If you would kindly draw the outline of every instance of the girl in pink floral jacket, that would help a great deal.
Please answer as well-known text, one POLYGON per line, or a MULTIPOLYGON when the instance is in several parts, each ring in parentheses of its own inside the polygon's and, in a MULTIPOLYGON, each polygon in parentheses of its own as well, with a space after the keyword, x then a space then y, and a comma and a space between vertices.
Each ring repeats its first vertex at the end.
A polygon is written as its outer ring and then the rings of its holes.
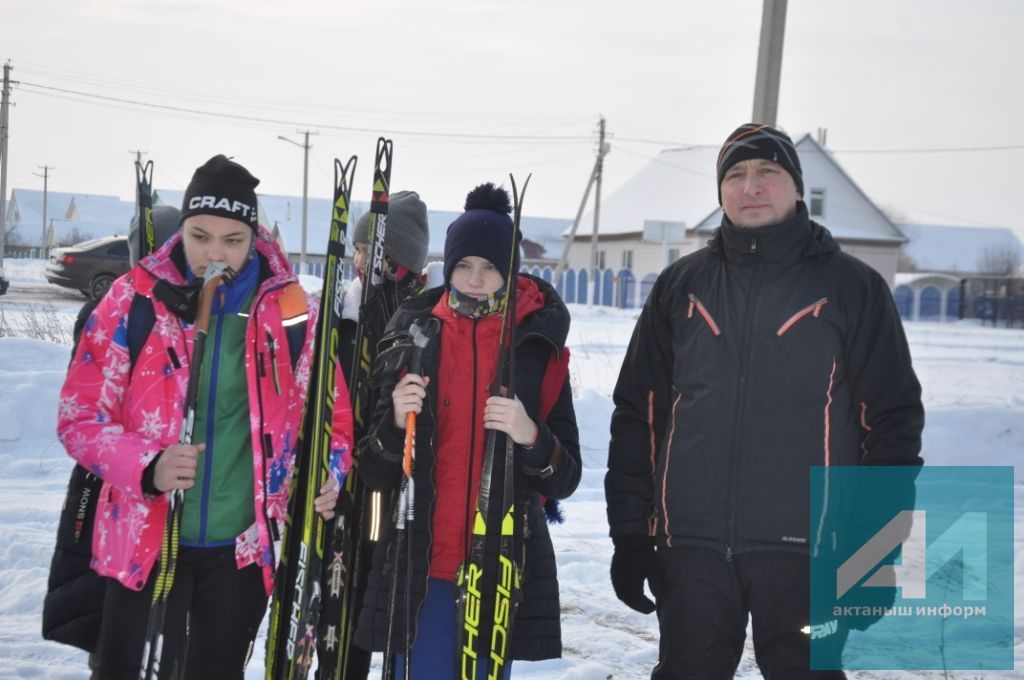
MULTIPOLYGON (((96 515, 92 567, 109 578, 98 647, 99 677, 138 677, 147 620, 167 512, 167 490, 184 489, 185 495, 177 576, 168 601, 163 659, 175 659, 189 621, 185 677, 240 678, 272 589, 276 559, 275 541, 280 540, 310 369, 318 308, 301 289, 283 253, 256 221, 255 176, 221 155, 198 168, 183 198, 181 233, 114 283, 87 322, 61 393, 57 432, 72 458, 104 481, 96 515), (222 260, 238 273, 233 283, 216 289, 204 355, 192 446, 178 444, 194 337, 190 285, 214 260, 222 260), (134 299, 148 297, 156 319, 136 358, 129 357, 128 338, 134 299)), ((322 489, 316 507, 326 519, 332 517, 338 489, 351 463, 352 427, 349 399, 342 372, 337 371, 332 454, 332 477, 322 489)), ((163 663, 161 678, 169 675, 171 663, 163 663)))

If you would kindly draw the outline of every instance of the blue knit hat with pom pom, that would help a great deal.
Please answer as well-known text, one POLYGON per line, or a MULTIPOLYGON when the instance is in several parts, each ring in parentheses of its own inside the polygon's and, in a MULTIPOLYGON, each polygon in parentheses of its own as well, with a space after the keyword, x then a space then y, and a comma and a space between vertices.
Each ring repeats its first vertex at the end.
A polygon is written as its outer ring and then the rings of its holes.
POLYGON ((510 215, 512 208, 508 194, 503 188, 497 187, 491 182, 477 186, 467 195, 464 213, 451 223, 447 232, 444 251, 444 277, 446 285, 450 283, 452 273, 456 264, 466 256, 484 257, 494 265, 508 283, 514 226, 510 215))

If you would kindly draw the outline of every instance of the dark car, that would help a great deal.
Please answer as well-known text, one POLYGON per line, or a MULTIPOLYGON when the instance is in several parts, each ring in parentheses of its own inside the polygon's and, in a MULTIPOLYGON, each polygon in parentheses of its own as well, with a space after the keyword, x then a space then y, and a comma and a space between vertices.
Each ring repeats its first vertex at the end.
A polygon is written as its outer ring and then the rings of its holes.
POLYGON ((7 291, 9 286, 9 282, 4 276, 2 272, 0 272, 0 295, 4 295, 7 291))
POLYGON ((80 291, 90 299, 99 300, 106 292, 112 282, 130 269, 130 259, 127 236, 112 236, 87 241, 68 247, 52 249, 44 277, 51 283, 80 291))

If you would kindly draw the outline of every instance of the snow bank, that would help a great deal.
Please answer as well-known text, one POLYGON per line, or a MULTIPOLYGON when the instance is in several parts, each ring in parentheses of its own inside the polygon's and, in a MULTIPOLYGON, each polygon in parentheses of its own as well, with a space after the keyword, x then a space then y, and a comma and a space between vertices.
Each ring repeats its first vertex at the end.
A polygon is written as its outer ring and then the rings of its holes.
MULTIPOLYGON (((656 660, 658 635, 655 617, 634 613, 616 600, 607 579, 612 546, 607 536, 603 490, 612 391, 637 312, 571 306, 573 325, 569 342, 573 355, 571 372, 585 465, 580 490, 564 504, 566 523, 552 527, 562 588, 564 659, 514 665, 513 677, 537 680, 560 678, 591 680, 646 678, 656 660)), ((0 678, 74 679, 87 677, 85 655, 68 647, 42 641, 39 634, 41 605, 59 510, 71 465, 54 434, 57 397, 68 359, 68 348, 45 342, 0 338, 0 521, 0 678)), ((1015 506, 1019 517, 1024 505, 1024 332, 968 325, 909 324, 907 328, 915 364, 923 384, 927 413, 924 447, 928 464, 1017 465, 1015 506)), ((1015 620, 1018 668, 1024 665, 1024 605, 1024 564, 1018 564, 1015 586, 1018 600, 1015 620)), ((737 677, 759 678, 749 639, 737 677)), ((935 674, 866 672, 849 674, 851 678, 921 678, 935 674)), ((263 677, 263 651, 260 639, 246 678, 263 677)), ((1016 553, 1024 560, 1024 531, 1016 537, 1016 553)), ((1010 673, 985 677, 1015 677, 1010 673)))

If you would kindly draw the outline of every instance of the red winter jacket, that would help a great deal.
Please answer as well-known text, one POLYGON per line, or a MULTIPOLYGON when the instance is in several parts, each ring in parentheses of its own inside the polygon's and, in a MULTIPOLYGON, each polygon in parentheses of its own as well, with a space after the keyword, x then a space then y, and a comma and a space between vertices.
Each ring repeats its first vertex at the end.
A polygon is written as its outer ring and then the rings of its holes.
MULTIPOLYGON (((391 393, 411 359, 410 324, 432 317, 441 318, 443 330, 422 350, 422 373, 430 378, 424 408, 416 420, 416 445, 413 475, 415 498, 410 549, 398 548, 394 514, 384 518, 354 642, 366 650, 383 651, 389 630, 394 650, 403 645, 404 625, 387 626, 389 607, 394 603, 394 622, 404 621, 406 601, 417 622, 431 574, 452 580, 457 562, 466 558, 468 536, 467 517, 475 505, 483 455, 482 413, 486 386, 496 362, 498 318, 478 321, 457 317, 447 309, 446 290, 437 287, 405 301, 387 325, 374 366, 373 381, 379 396, 367 436, 361 441, 358 462, 360 477, 371 489, 393 490, 401 486, 404 431, 394 426, 391 393), (392 578, 409 568, 410 579, 392 578)), ((562 654, 556 562, 540 496, 558 500, 569 497, 580 482, 581 468, 577 429, 564 347, 570 320, 567 308, 549 283, 519 274, 514 391, 540 429, 533 449, 514 447, 513 493, 524 512, 521 532, 514 537, 513 554, 522 556, 522 597, 511 636, 511 658, 534 660, 556 658, 562 654), (552 464, 547 475, 530 474, 552 464)), ((485 598, 480 621, 493 620, 493 598, 485 598)), ((495 460, 495 476, 503 479, 503 455, 495 460)), ((499 521, 501 510, 494 504, 487 521, 499 521)), ((489 548, 484 560, 496 559, 489 548)))
MULTIPOLYGON (((498 352, 501 314, 494 314, 478 319, 471 319, 453 311, 445 294, 433 308, 432 314, 442 322, 438 384, 435 482, 437 498, 450 500, 437 503, 432 522, 433 541, 430 568, 430 577, 453 581, 458 567, 469 553, 470 524, 476 504, 482 467, 485 433, 483 425, 483 411, 495 373, 498 352)), ((517 323, 544 306, 544 295, 530 279, 518 278, 516 317, 517 323)))

